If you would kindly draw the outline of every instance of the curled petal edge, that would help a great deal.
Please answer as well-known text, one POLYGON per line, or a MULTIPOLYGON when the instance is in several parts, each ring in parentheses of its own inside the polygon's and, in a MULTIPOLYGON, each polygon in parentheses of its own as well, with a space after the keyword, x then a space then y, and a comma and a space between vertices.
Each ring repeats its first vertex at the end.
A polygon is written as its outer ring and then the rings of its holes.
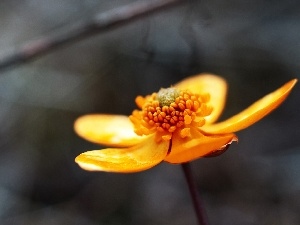
POLYGON ((217 135, 205 136, 203 135, 199 138, 194 138, 187 141, 187 140, 177 138, 173 138, 172 148, 170 153, 165 159, 167 162, 176 164, 188 162, 202 157, 206 157, 220 150, 225 150, 225 146, 233 142, 238 140, 235 134, 226 134, 222 135, 217 135))
POLYGON ((160 163, 164 159, 167 154, 169 147, 169 142, 163 141, 159 142, 159 143, 154 140, 156 136, 152 135, 146 139, 139 144, 128 148, 111 148, 100 150, 86 151, 88 152, 83 153, 76 157, 75 162, 78 163, 81 168, 90 171, 102 171, 107 172, 126 173, 139 172, 150 168, 160 163))
POLYGON ((281 87, 273 92, 263 97, 241 112, 230 118, 225 121, 214 124, 209 124, 204 126, 200 128, 205 132, 214 134, 231 133, 244 129, 248 127, 261 119, 267 115, 281 104, 287 97, 296 83, 298 79, 293 79, 285 84, 281 87))

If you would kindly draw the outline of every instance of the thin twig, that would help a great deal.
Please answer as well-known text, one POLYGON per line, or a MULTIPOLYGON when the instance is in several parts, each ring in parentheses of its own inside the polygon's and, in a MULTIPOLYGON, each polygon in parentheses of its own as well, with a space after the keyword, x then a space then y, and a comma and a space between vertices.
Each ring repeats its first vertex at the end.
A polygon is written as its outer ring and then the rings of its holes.
POLYGON ((182 166, 184 173, 188 186, 191 196, 196 214, 198 221, 199 225, 208 225, 208 220, 206 215, 205 210, 201 201, 194 178, 192 174, 192 171, 189 163, 183 163, 182 166))
POLYGON ((32 60, 38 56, 47 53, 64 45, 79 41, 90 36, 116 28, 133 21, 141 17, 143 17, 163 9, 175 5, 176 3, 185 2, 182 0, 143 0, 145 1, 140 1, 99 14, 95 15, 91 20, 75 24, 72 29, 64 29, 64 31, 55 36, 47 36, 23 45, 17 50, 11 54, 0 59, 0 70, 32 60))

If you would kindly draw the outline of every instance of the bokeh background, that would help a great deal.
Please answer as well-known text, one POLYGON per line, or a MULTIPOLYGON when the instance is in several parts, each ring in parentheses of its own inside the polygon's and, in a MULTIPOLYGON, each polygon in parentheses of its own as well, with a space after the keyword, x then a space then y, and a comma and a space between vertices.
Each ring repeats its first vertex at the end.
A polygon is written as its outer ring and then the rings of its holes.
MULTIPOLYGON (((102 148, 79 138, 73 131, 73 122, 78 116, 88 113, 130 114, 135 107, 134 99, 137 94, 148 94, 175 83, 185 77, 203 72, 219 74, 228 80, 229 86, 228 101, 222 119, 227 118, 293 78, 300 78, 300 2, 296 0, 272 1, 253 0, 243 1, 202 0, 189 2, 179 7, 172 8, 101 35, 96 36, 52 52, 31 62, 0 72, 0 224, 87 225, 106 224, 110 225, 197 224, 190 198, 180 166, 163 163, 148 171, 131 174, 92 173, 81 170, 74 162, 74 158, 83 151, 102 148)), ((300 118, 300 88, 298 84, 284 104, 270 115, 252 127, 238 133, 239 143, 233 144, 227 152, 219 157, 194 161, 192 166, 211 224, 226 225, 276 225, 283 224, 300 225, 300 118)), ((26 42, 46 35, 50 35, 90 16, 135 1, 75 0, 1 0, 0 5, 0 57, 5 56, 26 42)))

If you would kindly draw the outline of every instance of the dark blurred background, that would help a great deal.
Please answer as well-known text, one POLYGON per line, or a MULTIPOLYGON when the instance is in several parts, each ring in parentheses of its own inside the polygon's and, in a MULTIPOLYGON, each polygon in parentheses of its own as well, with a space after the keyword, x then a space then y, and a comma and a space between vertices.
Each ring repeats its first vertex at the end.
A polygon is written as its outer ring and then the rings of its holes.
MULTIPOLYGON (((296 0, 276 1, 247 0, 242 1, 202 0, 188 3, 139 20, 123 27, 62 48, 31 62, 0 72, 0 224, 87 225, 106 224, 110 225, 197 224, 190 198, 180 166, 163 163, 148 171, 131 174, 92 173, 81 170, 74 162, 74 158, 83 151, 102 148, 79 138, 73 131, 73 122, 79 116, 88 113, 130 114, 135 107, 134 99, 137 94, 148 94, 175 83, 188 76, 203 72, 219 74, 228 80, 229 86, 228 101, 222 119, 231 116, 266 94, 274 90, 290 79, 300 77, 300 2, 296 0)), ((300 224, 300 117, 300 88, 298 84, 284 104, 270 115, 252 127, 238 133, 239 143, 233 144, 227 152, 219 157, 194 161, 192 166, 211 224, 226 225, 296 225, 300 224)), ((93 15, 135 1, 75 0, 1 0, 0 5, 0 55, 4 56, 26 42, 55 32, 93 15)))

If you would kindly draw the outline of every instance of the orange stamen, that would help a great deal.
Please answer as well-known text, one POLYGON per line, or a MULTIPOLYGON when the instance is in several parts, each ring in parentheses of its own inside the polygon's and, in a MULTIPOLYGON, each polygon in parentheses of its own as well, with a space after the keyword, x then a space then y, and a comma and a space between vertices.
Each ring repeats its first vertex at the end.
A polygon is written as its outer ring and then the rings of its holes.
POLYGON ((163 93, 158 92, 144 98, 140 96, 137 97, 136 102, 141 109, 140 111, 135 110, 130 117, 131 120, 135 128, 135 132, 139 135, 147 135, 156 132, 161 133, 161 138, 165 140, 170 139, 172 135, 170 135, 178 130, 182 138, 189 136, 191 127, 199 127, 205 125, 205 116, 209 116, 212 111, 212 107, 207 104, 209 100, 209 94, 202 94, 204 95, 195 94, 188 90, 178 90, 174 88, 170 88, 171 92, 169 94, 167 89, 163 89, 163 93), (163 104, 158 100, 162 98, 163 104))

